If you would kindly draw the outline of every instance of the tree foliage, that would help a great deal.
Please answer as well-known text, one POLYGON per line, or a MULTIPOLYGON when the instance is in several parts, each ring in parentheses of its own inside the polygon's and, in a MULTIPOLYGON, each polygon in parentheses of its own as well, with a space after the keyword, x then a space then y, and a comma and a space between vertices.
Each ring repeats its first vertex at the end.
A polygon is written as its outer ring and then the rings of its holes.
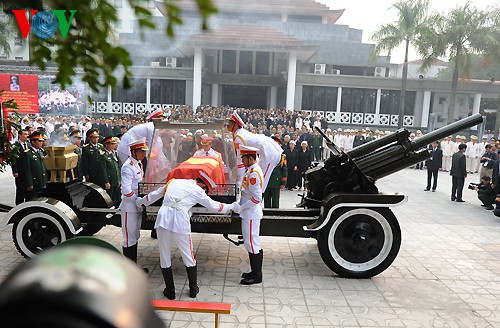
POLYGON ((459 78, 464 81, 471 78, 473 67, 473 55, 481 55, 483 59, 483 65, 498 58, 500 43, 498 27, 494 25, 498 20, 494 13, 498 16, 498 9, 483 11, 468 3, 464 5, 456 7, 446 16, 438 16, 431 32, 425 42, 420 43, 418 50, 423 56, 422 70, 430 67, 436 58, 443 57, 449 57, 449 61, 453 64, 453 68, 450 100, 448 112, 448 123, 455 121, 455 112, 456 96, 459 78))
MULTIPOLYGON (((30 37, 30 64, 45 69, 49 63, 53 62, 57 64, 58 68, 54 82, 60 84, 62 88, 71 84, 77 68, 83 69, 82 79, 94 91, 107 86, 116 86, 118 82, 117 76, 122 76, 122 84, 125 88, 130 86, 132 60, 127 50, 117 44, 110 42, 114 24, 119 21, 118 13, 113 0, 45 0, 6 0, 4 4, 9 14, 9 9, 64 10, 77 10, 69 32, 65 39, 58 32, 52 38, 44 39, 36 37, 30 37)), ((127 0, 135 15, 141 31, 157 28, 152 20, 152 12, 147 7, 147 0, 127 0)), ((182 9, 176 0, 155 1, 166 6, 167 12, 165 32, 168 37, 174 37, 176 26, 183 24, 181 17, 182 9)), ((211 0, 194 0, 197 5, 202 21, 202 28, 207 29, 208 18, 218 11, 211 0)), ((2 34, 7 32, 0 28, 0 46, 1 48, 2 34)))
POLYGON ((418 0, 416 1, 408 0, 396 2, 392 8, 397 10, 398 19, 393 23, 383 25, 373 34, 372 39, 377 42, 375 52, 378 54, 385 51, 390 55, 393 50, 403 43, 405 46, 405 57, 403 67, 403 72, 400 98, 400 102, 398 126, 402 127, 404 115, 405 97, 408 69, 408 55, 410 43, 415 46, 421 43, 422 36, 426 34, 430 29, 429 25, 432 24, 432 17, 427 14, 429 4, 428 0, 418 0))

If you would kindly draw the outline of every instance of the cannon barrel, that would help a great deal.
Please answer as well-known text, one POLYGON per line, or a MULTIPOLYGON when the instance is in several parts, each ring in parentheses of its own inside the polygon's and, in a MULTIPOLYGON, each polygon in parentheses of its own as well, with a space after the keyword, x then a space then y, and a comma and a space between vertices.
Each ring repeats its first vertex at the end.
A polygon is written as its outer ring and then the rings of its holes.
POLYGON ((478 113, 466 118, 450 124, 438 129, 428 133, 423 136, 416 139, 412 142, 412 146, 414 150, 425 147, 434 141, 437 141, 441 139, 465 129, 476 125, 482 123, 483 119, 481 115, 478 113))

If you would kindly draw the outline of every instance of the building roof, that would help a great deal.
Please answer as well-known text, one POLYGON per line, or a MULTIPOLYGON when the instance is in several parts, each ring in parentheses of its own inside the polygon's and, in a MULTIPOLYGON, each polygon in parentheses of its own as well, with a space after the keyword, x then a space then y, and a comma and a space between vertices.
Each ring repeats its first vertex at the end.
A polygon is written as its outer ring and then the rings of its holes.
POLYGON ((254 25, 226 25, 213 29, 208 32, 195 35, 188 40, 207 44, 212 43, 215 45, 224 44, 224 45, 231 44, 250 46, 278 46, 287 48, 288 47, 300 47, 302 42, 270 27, 266 27, 254 25))
MULTIPOLYGON (((313 0, 254 0, 250 1, 244 0, 212 0, 220 12, 241 12, 286 14, 307 15, 315 15, 324 16, 329 24, 334 24, 342 15, 345 9, 337 10, 331 10, 325 5, 313 0)), ((175 3, 184 10, 199 10, 194 0, 179 0, 175 3)), ((163 2, 155 1, 155 5, 161 13, 165 16, 166 12, 163 2)))
POLYGON ((297 51, 297 58, 301 60, 307 60, 318 50, 318 46, 304 45, 301 41, 296 39, 268 26, 248 25, 224 25, 213 29, 208 32, 203 32, 190 37, 182 43, 181 51, 188 55, 192 53, 194 48, 200 46, 206 49, 251 50, 260 49, 263 51, 297 51))

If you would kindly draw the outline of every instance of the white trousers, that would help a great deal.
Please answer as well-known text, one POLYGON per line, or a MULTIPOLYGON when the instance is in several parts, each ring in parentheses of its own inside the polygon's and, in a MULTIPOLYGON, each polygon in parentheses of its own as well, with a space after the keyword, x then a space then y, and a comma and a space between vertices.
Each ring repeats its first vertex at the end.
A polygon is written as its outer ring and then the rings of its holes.
POLYGON ((259 234, 260 230, 260 220, 242 219, 242 233, 243 237, 244 245, 246 249, 249 253, 257 254, 260 252, 261 248, 260 238, 259 234))
POLYGON ((121 222, 123 238, 123 247, 129 247, 135 245, 140 237, 140 229, 142 221, 142 217, 141 213, 137 212, 125 212, 121 211, 121 222))
POLYGON ((449 171, 451 170, 451 156, 443 156, 443 160, 442 167, 444 170, 449 171))
POLYGON ((191 234, 181 234, 165 229, 161 227, 157 227, 157 235, 159 247, 160 255, 160 262, 161 268, 166 268, 171 267, 171 250, 172 242, 175 242, 181 253, 184 265, 187 267, 191 267, 196 266, 196 262, 193 249, 191 234))
POLYGON ((466 160, 466 168, 467 172, 474 172, 478 171, 479 163, 479 158, 471 157, 467 157, 466 160))

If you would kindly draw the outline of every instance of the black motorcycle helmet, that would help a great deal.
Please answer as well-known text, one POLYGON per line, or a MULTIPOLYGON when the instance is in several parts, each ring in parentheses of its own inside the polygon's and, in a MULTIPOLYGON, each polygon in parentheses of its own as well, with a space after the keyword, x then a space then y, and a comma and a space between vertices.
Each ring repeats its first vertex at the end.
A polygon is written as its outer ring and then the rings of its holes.
POLYGON ((22 264, 6 278, 0 286, 0 315, 2 328, 26 327, 83 328, 119 327, 124 328, 149 328, 164 327, 163 323, 154 311, 150 303, 147 281, 144 272, 130 261, 119 254, 110 250, 92 245, 67 245, 63 247, 56 247, 22 264))

